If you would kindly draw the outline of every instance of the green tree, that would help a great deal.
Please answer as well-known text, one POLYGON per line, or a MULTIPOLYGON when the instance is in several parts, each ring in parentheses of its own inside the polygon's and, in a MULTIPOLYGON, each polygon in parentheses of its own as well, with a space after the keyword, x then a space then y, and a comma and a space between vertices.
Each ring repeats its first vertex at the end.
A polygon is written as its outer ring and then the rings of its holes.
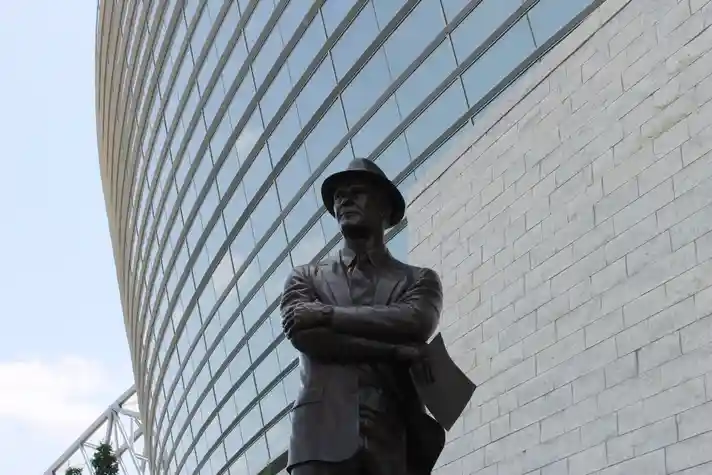
POLYGON ((117 458, 110 444, 102 442, 96 449, 92 458, 91 463, 96 475, 119 475, 119 466, 117 458))
POLYGON ((82 475, 82 468, 74 467, 70 467, 66 469, 65 475, 82 475))

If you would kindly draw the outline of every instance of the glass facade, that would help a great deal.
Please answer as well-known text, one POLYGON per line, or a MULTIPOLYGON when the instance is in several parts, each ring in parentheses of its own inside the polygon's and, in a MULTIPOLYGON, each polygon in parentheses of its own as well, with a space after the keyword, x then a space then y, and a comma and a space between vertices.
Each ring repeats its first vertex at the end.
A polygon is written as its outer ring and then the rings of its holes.
MULTIPOLYGON (((152 472, 172 474, 256 474, 282 471, 289 433, 289 408, 297 390, 296 352, 281 335, 277 304, 286 274, 294 266, 324 257, 338 244, 337 225, 321 206, 318 190, 323 178, 358 156, 374 159, 405 192, 422 177, 429 158, 447 150, 446 143, 470 128, 483 108, 601 1, 590 0, 134 0, 100 2, 97 20, 97 124, 102 174, 128 334, 152 472)), ((406 222, 389 234, 391 252, 407 260, 406 222)))

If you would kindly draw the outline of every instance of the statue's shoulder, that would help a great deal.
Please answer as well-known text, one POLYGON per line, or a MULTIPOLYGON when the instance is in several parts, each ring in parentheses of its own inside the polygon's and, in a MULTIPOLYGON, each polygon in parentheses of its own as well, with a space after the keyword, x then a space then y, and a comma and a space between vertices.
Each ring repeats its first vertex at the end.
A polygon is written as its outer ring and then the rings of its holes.
POLYGON ((423 276, 440 280, 439 279, 439 276, 436 271, 428 267, 417 266, 403 262, 393 258, 393 260, 397 266, 401 268, 401 269, 415 280, 423 276))
POLYGON ((317 275, 324 270, 330 268, 338 262, 336 258, 332 256, 325 256, 325 257, 317 261, 304 264, 298 265, 294 267, 292 273, 298 275, 313 277, 317 275))

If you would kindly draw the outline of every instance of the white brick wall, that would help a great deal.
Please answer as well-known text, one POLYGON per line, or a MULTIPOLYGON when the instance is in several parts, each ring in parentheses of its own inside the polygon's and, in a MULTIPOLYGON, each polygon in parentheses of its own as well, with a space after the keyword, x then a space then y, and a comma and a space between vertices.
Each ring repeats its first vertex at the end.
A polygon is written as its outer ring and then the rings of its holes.
POLYGON ((437 474, 520 475, 604 475, 712 474, 712 0, 609 0, 492 104, 450 154, 440 157, 414 195, 408 214, 412 262, 433 267, 441 273, 446 293, 441 330, 454 357, 479 386, 469 408, 451 432, 437 474))

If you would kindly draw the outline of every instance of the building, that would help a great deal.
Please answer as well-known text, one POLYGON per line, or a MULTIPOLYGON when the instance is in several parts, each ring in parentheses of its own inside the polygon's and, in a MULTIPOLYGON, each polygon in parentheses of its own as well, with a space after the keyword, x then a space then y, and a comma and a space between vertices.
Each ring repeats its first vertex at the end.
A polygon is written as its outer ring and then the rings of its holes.
POLYGON ((700 444, 710 440, 688 408, 704 411, 710 394, 709 348, 695 304, 704 307, 705 245, 709 159, 691 160, 708 145, 705 73, 711 6, 704 0, 325 0, 100 1, 97 24, 97 123, 102 177, 151 472, 175 474, 278 473, 284 466, 291 402, 296 390, 294 349, 281 338, 277 303, 285 275, 293 265, 322 258, 339 243, 335 224, 320 206, 317 191, 323 178, 358 155, 375 159, 411 199, 407 221, 388 236, 394 255, 442 272, 448 301, 441 328, 455 356, 481 387, 441 457, 439 473, 552 473, 565 467, 579 474, 621 465, 626 473, 664 473, 706 460, 700 444), (668 299, 689 292, 678 308, 668 299), (657 288, 634 301, 657 281, 657 288))
POLYGON ((95 475, 90 462, 98 445, 102 442, 108 442, 117 456, 119 464, 120 475, 149 475, 147 459, 143 455, 144 442, 143 429, 138 410, 138 404, 135 388, 131 387, 126 391, 98 417, 50 467, 44 475, 65 475, 66 470, 71 467, 82 469, 84 475, 95 475))
POLYGON ((434 164, 412 192, 409 214, 410 260, 432 266, 443 273, 446 303, 441 329, 452 353, 479 385, 469 408, 452 432, 438 474, 679 474, 712 474, 712 218, 712 1, 607 0, 478 116, 472 131, 434 164))

